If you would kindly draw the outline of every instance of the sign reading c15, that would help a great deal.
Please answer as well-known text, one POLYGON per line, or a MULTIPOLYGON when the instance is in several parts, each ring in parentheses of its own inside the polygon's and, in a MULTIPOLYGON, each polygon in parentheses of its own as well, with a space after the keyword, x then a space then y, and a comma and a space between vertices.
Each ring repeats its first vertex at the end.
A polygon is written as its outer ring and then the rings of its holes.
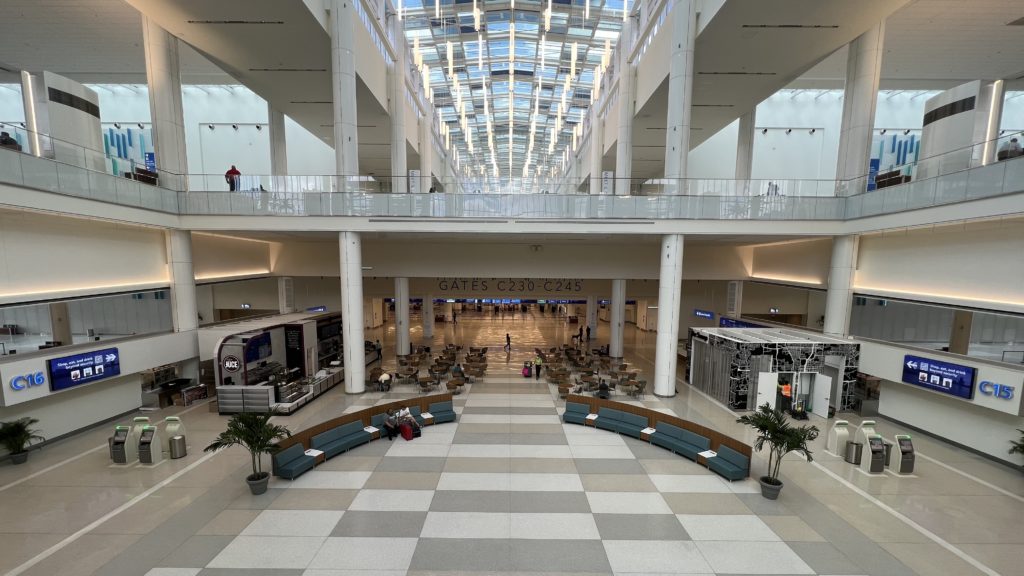
POLYGON ((16 391, 20 391, 30 387, 45 385, 46 381, 45 374, 40 371, 38 372, 15 376, 9 382, 11 388, 16 391))
POLYGON ((1014 393, 1015 387, 992 382, 990 381, 982 381, 979 385, 978 389, 982 394, 1006 400, 1012 400, 1014 397, 1014 393))

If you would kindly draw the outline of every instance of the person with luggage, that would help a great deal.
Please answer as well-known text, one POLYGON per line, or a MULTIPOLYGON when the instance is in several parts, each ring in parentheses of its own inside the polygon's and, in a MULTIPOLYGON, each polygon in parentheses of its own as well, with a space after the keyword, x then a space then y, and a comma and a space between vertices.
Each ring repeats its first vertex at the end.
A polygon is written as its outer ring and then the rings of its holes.
POLYGON ((535 380, 540 380, 541 372, 543 361, 540 355, 536 355, 534 361, 534 372, 535 380))

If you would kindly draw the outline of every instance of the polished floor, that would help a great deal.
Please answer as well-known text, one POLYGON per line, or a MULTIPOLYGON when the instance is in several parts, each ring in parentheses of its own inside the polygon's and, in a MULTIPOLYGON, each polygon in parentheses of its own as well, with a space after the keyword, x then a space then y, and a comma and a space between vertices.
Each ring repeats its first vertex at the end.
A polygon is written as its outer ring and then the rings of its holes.
MULTIPOLYGON (((457 326, 437 325, 433 342, 490 347, 488 377, 455 398, 460 421, 426 428, 422 438, 411 442, 378 440, 333 459, 293 482, 274 480, 266 495, 251 497, 243 481, 249 460, 241 449, 205 455, 200 448, 217 434, 225 419, 205 407, 173 408, 150 416, 182 415, 189 435, 190 456, 152 466, 112 467, 105 451, 109 426, 78 435, 33 454, 26 466, 0 465, 0 574, 182 576, 290 574, 316 576, 461 573, 720 574, 1024 575, 1024 538, 1019 529, 1024 512, 1024 482, 1016 471, 915 433, 920 453, 914 478, 868 477, 820 448, 810 464, 790 455, 782 470, 786 485, 778 502, 763 500, 754 481, 728 483, 696 464, 645 443, 613 433, 559 423, 560 401, 549 386, 517 374, 534 347, 565 343, 576 328, 552 317, 521 315, 501 319, 464 314, 457 326), (506 331, 513 337, 513 353, 501 352, 506 331)), ((643 404, 749 439, 733 414, 681 382, 676 398, 644 397, 643 404)), ((347 396, 338 388, 294 415, 276 419, 295 431, 350 410, 414 394, 410 386, 390 392, 347 396)), ((627 329, 626 360, 650 374, 655 334, 627 329)), ((368 334, 383 339, 388 358, 394 329, 368 334)), ((882 421, 881 432, 889 437, 899 429, 882 421)), ((755 458, 755 476, 765 463, 755 458)), ((412 341, 422 341, 416 326, 412 341)))

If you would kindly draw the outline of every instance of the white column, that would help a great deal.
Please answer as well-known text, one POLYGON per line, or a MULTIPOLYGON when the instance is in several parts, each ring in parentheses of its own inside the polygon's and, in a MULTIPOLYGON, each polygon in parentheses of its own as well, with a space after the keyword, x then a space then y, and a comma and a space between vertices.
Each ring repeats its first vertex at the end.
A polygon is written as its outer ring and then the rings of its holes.
MULTIPOLYGON (((344 176, 355 176, 359 174, 355 61, 354 51, 355 23, 358 17, 352 0, 329 0, 330 13, 329 22, 329 30, 331 37, 331 50, 334 129, 333 127, 337 174, 344 176)), ((339 184, 339 191, 345 191, 350 189, 343 178, 339 184)))
POLYGON ((144 50, 151 117, 152 134, 156 165, 159 172, 161 185, 184 191, 187 180, 182 176, 188 173, 178 47, 178 39, 143 14, 142 19, 144 50))
POLYGON ((404 356, 410 354, 409 297, 409 291, 408 278, 400 277, 402 278, 395 278, 395 304, 396 326, 396 355, 404 356))
POLYGON ((850 194, 865 191, 871 145, 884 44, 884 22, 880 22, 849 44, 841 128, 840 132, 837 171, 837 179, 843 181, 858 178, 857 182, 851 182, 850 194))
POLYGON ((599 308, 598 299, 594 296, 587 296, 586 319, 586 325, 591 329, 591 339, 596 340, 598 332, 598 312, 599 308))
POLYGON ((284 314, 294 312, 294 303, 293 280, 291 277, 278 277, 279 313, 284 314))
POLYGON ((393 193, 408 193, 408 178, 405 117, 406 87, 405 83, 406 67, 406 48, 402 23, 394 12, 389 17, 389 24, 392 29, 392 37, 396 39, 395 61, 388 69, 388 86, 389 90, 388 111, 391 123, 391 188, 393 193))
POLYGON ((426 295, 423 299, 422 311, 423 319, 423 336, 428 345, 433 336, 434 324, 434 320, 433 295, 426 295))
POLYGON ((166 248, 171 287, 170 292, 171 297, 172 323, 175 332, 182 332, 194 330, 198 327, 198 316, 192 254, 191 233, 186 230, 167 230, 166 235, 166 248))
POLYGON ((432 133, 433 107, 428 105, 427 111, 419 120, 418 133, 419 131, 419 147, 421 179, 420 192, 427 193, 432 185, 433 157, 434 150, 432 133))
POLYGON ((444 312, 446 321, 450 322, 453 318, 454 306, 452 303, 448 303, 446 302, 444 306, 444 312))
MULTIPOLYGON (((276 109, 268 103, 269 134, 271 159, 271 174, 274 176, 284 176, 288 174, 287 148, 286 142, 285 115, 276 109)), ((280 190, 285 187, 277 185, 275 181, 273 189, 280 190)), ((279 179, 283 182, 284 179, 279 179)))
POLYGON ((980 156, 980 161, 983 166, 997 161, 998 141, 1002 117, 1002 113, 1005 96, 1005 83, 1002 79, 989 83, 983 81, 980 99, 988 98, 988 104, 981 109, 988 108, 989 113, 984 136, 984 144, 976 149, 974 156, 980 156))
POLYGON ((755 109, 741 116, 739 120, 739 126, 737 146, 737 153, 734 178, 739 181, 749 181, 751 177, 756 117, 756 106, 755 109))
POLYGON ((671 16, 673 20, 670 64, 665 156, 665 178, 670 180, 666 186, 666 192, 672 194, 682 193, 683 189, 675 179, 686 179, 690 136, 694 50, 696 35, 696 0, 677 0, 671 16))
POLYGON ((823 330, 825 334, 842 337, 848 336, 851 310, 854 278, 857 259, 858 237, 853 235, 834 237, 826 298, 825 318, 823 330))
POLYGON ((361 238, 359 232, 339 232, 339 241, 341 296, 345 389, 347 393, 361 393, 365 391, 365 367, 363 305, 363 291, 361 238))
POLYGON ((625 315, 626 293, 626 280, 622 279, 612 280, 612 294, 610 304, 611 308, 610 313, 610 327, 609 356, 620 359, 623 355, 623 335, 625 315))
POLYGON ((615 179, 615 195, 629 195, 631 190, 630 183, 632 163, 632 147, 633 125, 635 110, 635 68, 629 64, 629 54, 631 50, 631 41, 626 45, 622 45, 622 39, 633 39, 633 19, 631 18, 624 23, 620 33, 620 43, 616 65, 618 77, 618 132, 616 150, 615 179))
POLYGON ((597 107, 591 107, 590 151, 590 194, 601 194, 602 171, 603 157, 603 120, 597 112, 597 107))
POLYGON ((684 236, 680 234, 669 234, 662 237, 659 283, 658 312, 655 365, 654 386, 655 395, 666 397, 675 396, 675 386, 682 283, 684 236))

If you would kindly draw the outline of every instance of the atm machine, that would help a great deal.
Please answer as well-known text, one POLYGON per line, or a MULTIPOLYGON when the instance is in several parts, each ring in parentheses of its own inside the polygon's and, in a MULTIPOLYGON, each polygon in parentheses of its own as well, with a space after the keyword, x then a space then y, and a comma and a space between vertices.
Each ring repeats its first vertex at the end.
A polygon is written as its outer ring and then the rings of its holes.
POLYGON ((177 436, 186 436, 185 428, 179 417, 173 416, 167 416, 165 420, 164 436, 165 442, 165 449, 169 454, 171 439, 177 436))
POLYGON ((836 420, 829 432, 826 447, 827 451, 840 456, 844 454, 846 449, 846 444, 849 439, 848 421, 844 420, 836 420))
POLYGON ((137 445, 129 442, 130 427, 126 426, 116 426, 114 435, 111 437, 110 452, 111 458, 115 464, 126 464, 133 462, 137 459, 137 445))
POLYGON ((915 452, 910 435, 894 435, 895 443, 899 451, 899 461, 895 462, 895 457, 891 458, 890 469, 896 467, 895 473, 902 475, 909 475, 913 473, 915 461, 915 452))
POLYGON ((867 438, 865 445, 865 452, 862 457, 860 466, 862 471, 871 474, 880 474, 884 472, 885 464, 885 444, 881 435, 873 434, 867 438))
POLYGON ((142 431, 139 441, 138 450, 139 461, 144 464, 159 464, 163 459, 163 444, 157 427, 153 426, 145 426, 142 431))

